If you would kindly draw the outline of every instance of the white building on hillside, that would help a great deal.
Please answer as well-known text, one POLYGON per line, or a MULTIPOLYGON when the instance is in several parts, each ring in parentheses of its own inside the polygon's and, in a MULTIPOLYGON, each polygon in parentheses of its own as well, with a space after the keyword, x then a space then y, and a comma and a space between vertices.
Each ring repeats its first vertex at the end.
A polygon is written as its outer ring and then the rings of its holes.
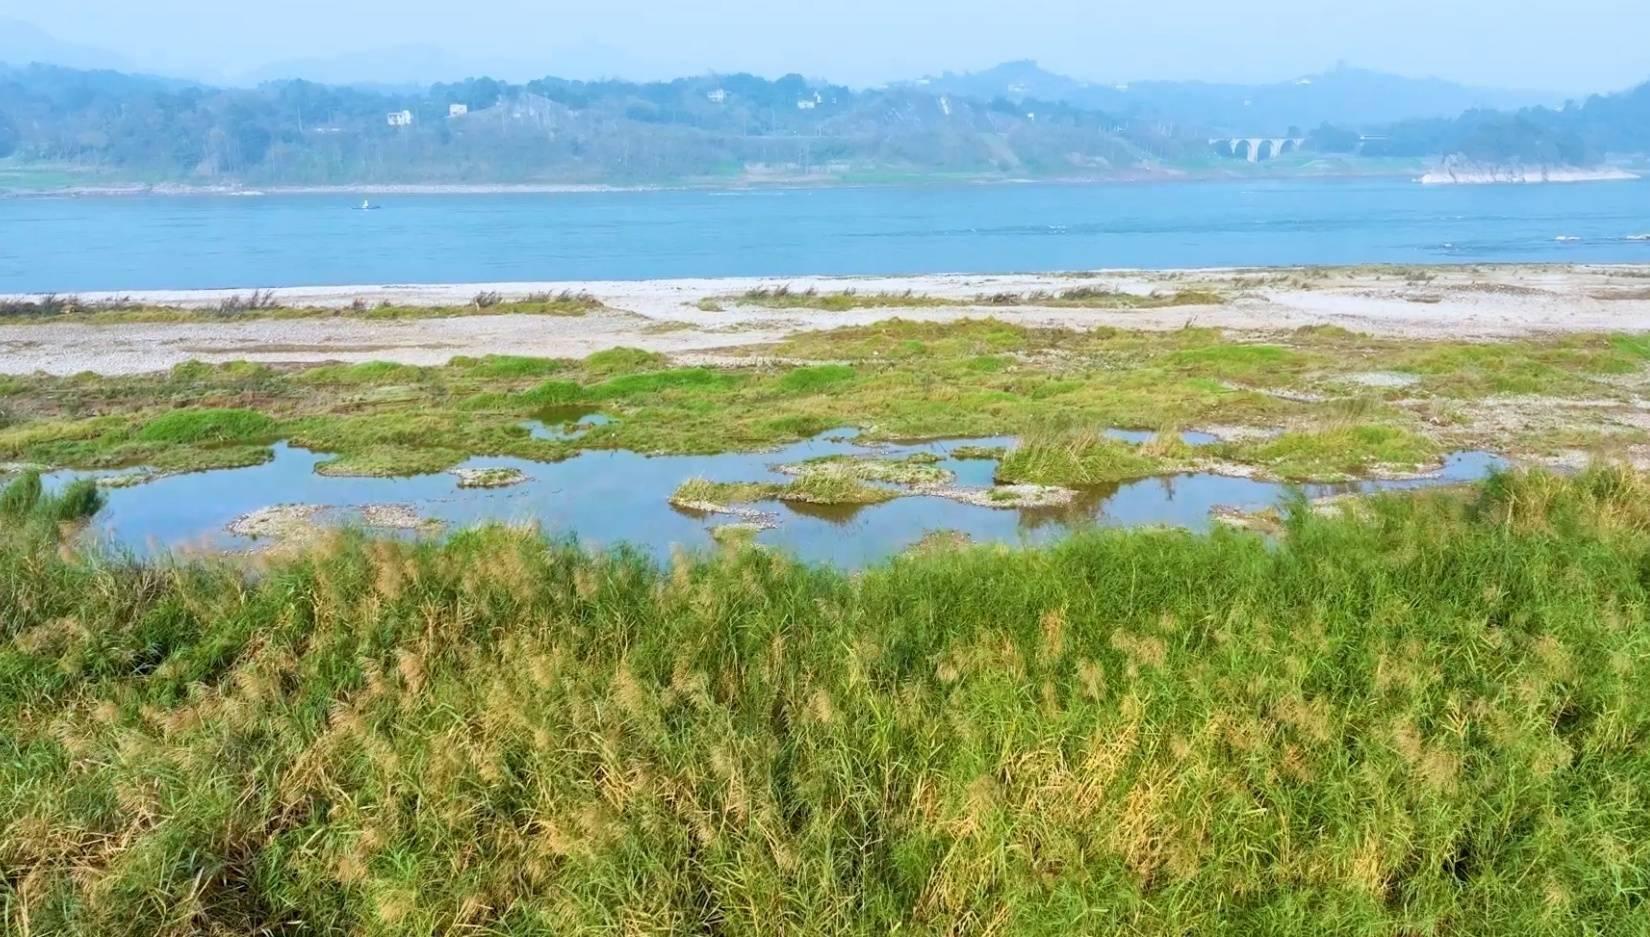
POLYGON ((455 118, 467 115, 469 111, 468 105, 461 103, 451 103, 448 109, 448 118, 455 118))
POLYGON ((414 116, 410 109, 387 113, 387 124, 392 127, 402 127, 411 126, 414 120, 414 116))

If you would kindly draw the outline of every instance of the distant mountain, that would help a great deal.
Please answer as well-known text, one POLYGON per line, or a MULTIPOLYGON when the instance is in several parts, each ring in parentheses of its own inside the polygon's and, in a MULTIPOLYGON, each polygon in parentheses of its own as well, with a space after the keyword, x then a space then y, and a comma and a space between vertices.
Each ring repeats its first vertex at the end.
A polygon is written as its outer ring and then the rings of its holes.
POLYGON ((333 56, 316 56, 269 63, 232 76, 230 82, 236 85, 257 85, 265 82, 300 79, 321 84, 361 86, 389 89, 411 89, 485 74, 500 79, 518 79, 543 75, 548 70, 545 61, 525 62, 502 60, 496 57, 468 58, 454 55, 436 45, 414 44, 379 48, 369 48, 333 56))
POLYGON ((62 41, 30 23, 12 19, 0 19, 0 63, 23 65, 35 62, 59 65, 76 68, 131 70, 132 61, 108 50, 62 41))
POLYGON ((649 63, 637 60, 619 49, 598 43, 574 43, 551 46, 530 57, 510 57, 491 52, 466 56, 432 44, 416 44, 354 50, 344 54, 301 58, 268 63, 225 76, 226 85, 251 86, 266 82, 300 79, 318 83, 400 89, 486 76, 502 81, 523 82, 549 74, 570 78, 591 80, 619 75, 633 76, 649 73, 649 63))
POLYGON ((1370 127, 1410 119, 1453 117, 1473 109, 1510 109, 1563 103, 1562 94, 1476 88, 1434 78, 1419 79, 1342 66, 1329 71, 1284 82, 1250 85, 1176 81, 1151 81, 1122 84, 1089 83, 1047 71, 1030 61, 1017 61, 976 73, 940 75, 908 84, 932 92, 991 99, 1056 101, 1142 120, 1156 120, 1236 136, 1283 136, 1291 130, 1328 123, 1352 127, 1370 127))

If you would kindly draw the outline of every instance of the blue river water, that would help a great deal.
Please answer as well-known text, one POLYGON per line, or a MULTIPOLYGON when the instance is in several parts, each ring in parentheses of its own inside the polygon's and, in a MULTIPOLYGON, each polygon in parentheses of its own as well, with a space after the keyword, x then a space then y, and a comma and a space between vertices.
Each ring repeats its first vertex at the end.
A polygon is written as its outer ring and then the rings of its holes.
MULTIPOLYGON (((959 446, 1010 446, 1013 438, 954 439, 895 445, 859 443, 845 427, 770 452, 736 452, 713 455, 651 456, 623 450, 590 450, 553 464, 498 457, 472 458, 464 468, 513 468, 525 478, 519 485, 496 489, 463 489, 450 473, 393 478, 334 477, 314 470, 330 457, 282 443, 273 447, 271 461, 251 467, 166 476, 107 492, 108 504, 93 520, 88 536, 120 551, 149 556, 193 550, 241 550, 257 544, 228 530, 237 516, 278 504, 312 505, 324 510, 323 523, 356 523, 367 505, 395 505, 440 524, 439 533, 490 522, 535 523, 548 533, 597 548, 626 543, 663 562, 677 546, 708 548, 713 526, 750 519, 683 509, 669 503, 678 486, 692 478, 731 482, 791 480, 777 466, 823 456, 896 459, 923 452, 964 488, 989 489, 996 475, 996 460, 956 455, 959 446)), ((1419 478, 1300 486, 1204 473, 1173 474, 1080 489, 1070 505, 1006 510, 913 492, 882 504, 825 506, 764 501, 753 506, 765 517, 757 541, 807 561, 861 568, 911 547, 930 531, 951 531, 978 543, 1044 545, 1083 527, 1167 526, 1208 531, 1216 506, 1256 510, 1281 504, 1298 492, 1308 497, 1414 489, 1477 480, 1506 463, 1488 452, 1463 452, 1446 457, 1438 474, 1419 478)), ((62 471, 46 478, 54 490, 77 477, 117 474, 62 471)), ((1108 436, 1138 443, 1153 434, 1109 432, 1108 436)), ((1213 438, 1194 433, 1182 437, 1195 446, 1213 438)))
POLYGON ((358 196, 306 195, 0 199, 0 293, 721 276, 1023 272, 1112 267, 1152 268, 1370 263, 1523 262, 1650 262, 1650 180, 1550 185, 1426 186, 1396 178, 1091 184, 956 185, 475 195, 384 195, 377 211, 357 211, 358 196))

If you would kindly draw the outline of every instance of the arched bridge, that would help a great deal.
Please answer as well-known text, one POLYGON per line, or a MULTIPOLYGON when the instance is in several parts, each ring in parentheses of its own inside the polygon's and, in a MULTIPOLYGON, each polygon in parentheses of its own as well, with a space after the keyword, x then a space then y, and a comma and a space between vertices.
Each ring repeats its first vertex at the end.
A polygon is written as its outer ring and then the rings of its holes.
POLYGON ((1209 138, 1209 144, 1222 155, 1234 158, 1242 158, 1252 163, 1275 158, 1291 151, 1299 150, 1305 143, 1305 137, 1287 137, 1279 138, 1257 137, 1233 137, 1229 138, 1209 138))

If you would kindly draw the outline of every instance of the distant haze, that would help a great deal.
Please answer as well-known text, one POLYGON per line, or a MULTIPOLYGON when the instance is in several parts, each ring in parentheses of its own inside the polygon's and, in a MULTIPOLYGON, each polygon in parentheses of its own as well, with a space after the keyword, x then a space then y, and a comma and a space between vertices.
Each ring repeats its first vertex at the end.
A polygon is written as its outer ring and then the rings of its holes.
POLYGON ((1118 82, 1160 78, 1263 83, 1315 72, 1339 60, 1409 75, 1441 77, 1472 84, 1578 93, 1618 89, 1650 78, 1650 3, 1640 0, 1367 0, 1351 4, 1309 0, 1167 0, 1151 3, 1080 0, 903 0, 836 0, 830 3, 786 4, 748 0, 554 2, 475 0, 461 4, 421 0, 296 0, 261 5, 200 0, 0 0, 0 58, 18 56, 29 24, 40 28, 83 68, 105 54, 109 65, 216 81, 302 76, 329 81, 425 82, 481 74, 516 80, 546 75, 656 79, 715 70, 777 75, 792 71, 862 86, 1029 57, 1049 68, 1091 81, 1118 82))

